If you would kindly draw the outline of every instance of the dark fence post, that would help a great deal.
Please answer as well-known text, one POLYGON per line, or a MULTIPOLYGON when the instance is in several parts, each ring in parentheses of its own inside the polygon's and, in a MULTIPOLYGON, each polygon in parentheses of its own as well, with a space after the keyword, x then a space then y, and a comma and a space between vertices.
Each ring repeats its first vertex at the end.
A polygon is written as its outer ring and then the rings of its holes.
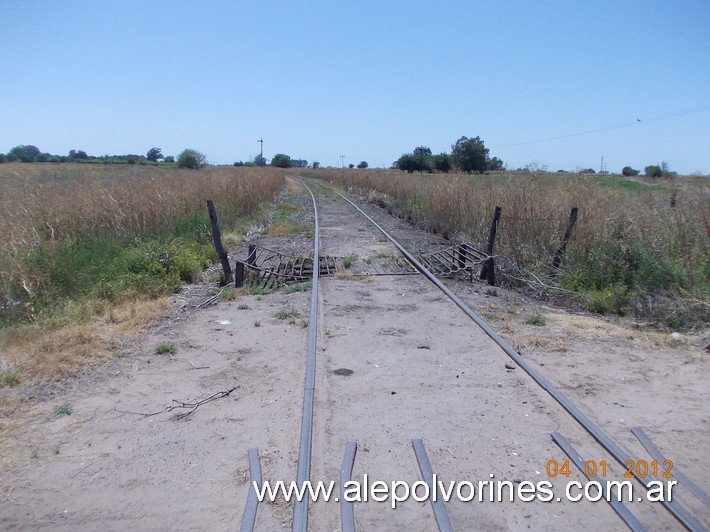
POLYGON ((242 287, 244 283, 244 263, 237 261, 235 265, 235 287, 238 288, 242 287))
POLYGON ((488 239, 487 250, 487 254, 489 257, 484 263, 480 275, 480 279, 487 279, 489 286, 495 286, 495 271, 494 260, 492 256, 497 229, 498 227, 502 209, 500 206, 496 206, 492 223, 488 239))
POLYGON ((220 284, 222 287, 232 281, 232 271, 229 263, 227 254, 222 245, 220 232, 217 220, 217 215, 212 201, 207 199, 207 204, 213 240, 223 271, 222 280, 220 284))
POLYGON ((573 207, 571 211, 569 220, 560 246, 554 255, 552 266, 552 274, 554 275, 559 268, 568 242, 571 236, 572 231, 576 223, 578 215, 578 207, 573 207))
POLYGON ((247 262, 251 267, 254 264, 256 256, 256 247, 254 244, 250 243, 248 249, 248 253, 247 262))

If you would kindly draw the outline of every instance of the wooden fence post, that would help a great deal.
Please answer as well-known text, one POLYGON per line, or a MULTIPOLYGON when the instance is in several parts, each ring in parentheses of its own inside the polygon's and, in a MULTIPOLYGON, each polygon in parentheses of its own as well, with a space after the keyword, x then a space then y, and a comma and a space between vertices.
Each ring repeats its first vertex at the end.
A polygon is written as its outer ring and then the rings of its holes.
MULTIPOLYGON (((245 271, 243 262, 237 261, 235 265, 235 287, 239 288, 243 286, 244 284, 245 271)), ((254 265, 256 257, 256 246, 251 242, 248 247, 248 255, 246 260, 246 264, 251 267, 254 265)))
POLYGON ((576 223, 578 214, 578 207, 573 207, 571 211, 569 220, 560 246, 554 255, 552 266, 552 274, 554 275, 559 268, 568 242, 571 236, 572 231, 576 223))
POLYGON ((489 234, 487 248, 487 254, 489 257, 484 263, 479 278, 482 279, 487 279, 489 286, 495 286, 495 271, 494 260, 492 256, 497 229, 498 227, 502 209, 500 206, 496 206, 491 227, 489 234))
POLYGON ((232 281, 232 271, 229 263, 227 254, 221 242, 221 236, 218 224, 216 212, 212 201, 207 199, 207 205, 211 227, 211 230, 214 243, 223 271, 222 279, 220 285, 224 286, 232 281))
POLYGON ((237 261, 235 265, 235 287, 238 288, 242 287, 244 283, 244 263, 237 261))

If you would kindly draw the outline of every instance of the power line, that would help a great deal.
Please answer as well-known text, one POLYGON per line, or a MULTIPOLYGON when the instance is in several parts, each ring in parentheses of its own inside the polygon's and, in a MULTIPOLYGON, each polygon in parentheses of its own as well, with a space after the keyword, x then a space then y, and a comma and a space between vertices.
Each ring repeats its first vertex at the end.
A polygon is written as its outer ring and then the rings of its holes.
POLYGON ((612 126, 575 133, 515 143, 503 144, 490 147, 495 148, 510 147, 545 142, 569 138, 618 129, 634 126, 641 123, 648 123, 666 119, 678 116, 690 114, 710 109, 710 106, 705 105, 676 112, 668 113, 645 119, 636 118, 636 120, 612 126))

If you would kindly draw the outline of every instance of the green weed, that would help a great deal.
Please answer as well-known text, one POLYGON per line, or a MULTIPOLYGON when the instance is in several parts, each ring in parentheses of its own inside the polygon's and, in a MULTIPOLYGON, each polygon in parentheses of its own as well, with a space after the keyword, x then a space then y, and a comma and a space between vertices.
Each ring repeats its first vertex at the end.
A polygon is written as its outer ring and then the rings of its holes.
POLYGON ((310 292, 312 285, 309 281, 305 283, 301 283, 289 286, 284 290, 284 294, 288 294, 300 292, 310 292))
POLYGON ((58 406, 53 410, 52 417, 55 418, 71 415, 72 411, 71 407, 68 405, 60 405, 62 406, 58 406))
POLYGON ((155 347, 155 353, 161 355, 172 355, 176 354, 177 350, 176 346, 171 343, 161 343, 155 347))
POLYGON ((235 287, 226 287, 221 293, 221 299, 225 301, 231 301, 237 298, 237 292, 235 288, 235 287))
POLYGON ((538 326, 544 326, 547 324, 547 320, 543 315, 539 314, 535 314, 533 315, 532 315, 527 318, 525 323, 529 325, 538 326))
POLYGON ((294 320, 300 317, 300 313, 292 308, 288 310, 282 310, 275 313, 274 317, 279 320, 294 320))

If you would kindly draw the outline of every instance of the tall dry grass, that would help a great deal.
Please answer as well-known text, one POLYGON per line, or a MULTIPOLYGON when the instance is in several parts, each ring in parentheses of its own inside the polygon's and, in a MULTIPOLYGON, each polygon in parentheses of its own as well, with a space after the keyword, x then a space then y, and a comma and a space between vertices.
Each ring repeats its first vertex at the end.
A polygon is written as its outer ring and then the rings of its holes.
POLYGON ((205 200, 212 199, 221 212, 247 214, 275 196, 284 184, 283 170, 267 168, 207 167, 198 171, 182 170, 167 167, 28 164, 2 164, 0 168, 0 302, 5 307, 31 301, 39 293, 49 288, 50 281, 36 262, 28 261, 28 257, 40 250, 44 264, 68 244, 85 243, 107 238, 124 241, 147 234, 158 235, 166 233, 182 221, 206 213, 205 200))
POLYGON ((160 297, 179 286, 192 271, 199 270, 213 254, 205 200, 214 200, 223 230, 241 222, 264 203, 272 200, 284 188, 284 173, 281 169, 261 168, 206 167, 198 171, 180 170, 171 167, 26 164, 1 164, 0 177, 0 423, 26 401, 10 389, 75 374, 91 363, 123 353, 130 341, 168 308, 166 298, 160 297))
POLYGON ((502 213, 494 253, 498 255, 504 281, 511 284, 532 286, 544 293, 562 293, 566 289, 581 295, 591 310, 602 312, 632 313, 657 319, 674 327, 690 326, 709 318, 708 293, 710 282, 710 184, 707 178, 679 178, 661 181, 632 180, 611 176, 564 174, 521 174, 473 175, 450 174, 422 175, 391 171, 378 171, 318 169, 310 171, 311 175, 352 188, 377 191, 390 197, 398 213, 437 233, 458 233, 484 247, 495 207, 502 206, 502 213), (560 243, 573 206, 579 207, 578 221, 567 249, 561 275, 550 278, 552 259, 560 243))

